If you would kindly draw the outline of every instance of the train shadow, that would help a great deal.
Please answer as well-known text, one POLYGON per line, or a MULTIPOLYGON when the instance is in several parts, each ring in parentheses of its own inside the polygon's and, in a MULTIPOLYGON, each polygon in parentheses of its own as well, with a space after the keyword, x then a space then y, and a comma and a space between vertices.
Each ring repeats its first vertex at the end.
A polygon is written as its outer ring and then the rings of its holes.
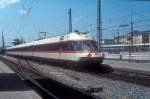
MULTIPOLYGON (((45 64, 50 65, 61 68, 72 70, 83 72, 99 73, 108 74, 108 73, 112 73, 113 72, 113 68, 110 66, 106 64, 92 65, 86 66, 88 65, 79 65, 79 66, 72 63, 68 65, 66 65, 67 63, 52 62, 44 60, 36 59, 29 59, 25 57, 21 57, 20 59, 25 59, 23 60, 29 61, 36 62, 40 64, 45 64), (75 66, 72 66, 73 65, 75 66)), ((19 57, 14 57, 17 58, 19 57)))
POLYGON ((77 66, 79 65, 75 66, 77 65, 73 66, 71 66, 75 64, 72 64, 68 66, 64 64, 60 64, 62 63, 58 64, 49 62, 42 62, 42 64, 52 65, 52 66, 61 68, 71 70, 82 72, 85 72, 98 73, 108 74, 113 72, 114 71, 112 67, 111 66, 106 64, 92 65, 93 66, 89 65, 90 66, 84 65, 86 66, 82 65, 77 66))
POLYGON ((52 65, 52 66, 61 68, 71 70, 82 72, 86 72, 97 73, 101 73, 105 74, 112 73, 114 71, 112 67, 110 65, 104 64, 94 65, 90 66, 92 65, 86 66, 88 65, 83 66, 85 65, 81 65, 77 66, 79 65, 75 66, 69 65, 69 66, 62 64, 54 64, 49 62, 47 63, 43 62, 43 64, 52 65))
POLYGON ((83 65, 80 64, 79 66, 73 63, 70 63, 68 66, 68 62, 63 62, 63 63, 58 61, 56 62, 51 61, 43 59, 33 58, 35 57, 31 58, 33 57, 27 57, 19 56, 21 57, 15 56, 12 57, 26 60, 30 61, 37 62, 40 64, 44 64, 51 65, 62 68, 67 69, 78 71, 83 72, 99 73, 107 74, 113 72, 113 68, 110 66, 106 64, 93 65, 89 65, 89 66, 83 64, 83 65))
POLYGON ((93 66, 89 65, 90 66, 86 65, 77 65, 72 63, 68 65, 66 64, 68 63, 63 63, 53 62, 55 63, 51 62, 41 62, 44 64, 50 65, 61 68, 65 69, 78 71, 81 72, 87 72, 96 73, 100 73, 107 74, 113 72, 113 68, 110 66, 106 64, 92 65, 93 66))
POLYGON ((83 71, 87 72, 96 73, 101 73, 105 74, 112 73, 114 71, 112 67, 110 65, 104 64, 99 64, 101 65, 89 66, 83 71))

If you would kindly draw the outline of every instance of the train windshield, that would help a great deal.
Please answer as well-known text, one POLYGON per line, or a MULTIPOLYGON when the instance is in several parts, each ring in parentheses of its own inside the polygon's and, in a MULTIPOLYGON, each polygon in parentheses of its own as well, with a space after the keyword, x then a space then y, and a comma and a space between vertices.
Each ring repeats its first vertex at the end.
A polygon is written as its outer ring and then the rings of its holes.
POLYGON ((98 49, 98 45, 96 41, 92 40, 90 41, 76 41, 72 43, 73 45, 72 46, 74 50, 97 50, 98 49))

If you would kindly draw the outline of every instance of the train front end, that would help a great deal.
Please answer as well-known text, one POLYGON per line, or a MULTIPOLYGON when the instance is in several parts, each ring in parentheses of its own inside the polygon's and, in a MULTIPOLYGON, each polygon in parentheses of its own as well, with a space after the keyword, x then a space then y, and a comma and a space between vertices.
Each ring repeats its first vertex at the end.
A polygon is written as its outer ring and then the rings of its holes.
POLYGON ((75 55, 77 59, 78 64, 82 65, 83 66, 87 66, 98 65, 102 63, 103 61, 104 56, 103 52, 99 49, 98 48, 98 43, 88 34, 81 34, 77 33, 75 37, 75 35, 71 38, 73 38, 73 37, 77 39, 73 41, 72 41, 71 45, 72 43, 71 48, 76 52, 75 54, 77 55, 75 55))
POLYGON ((83 41, 79 41, 78 44, 78 49, 80 45, 82 52, 83 53, 78 54, 78 58, 79 56, 78 60, 79 64, 85 66, 98 65, 102 63, 103 61, 104 55, 100 49, 98 49, 98 45, 96 41, 92 40, 87 40, 83 41))

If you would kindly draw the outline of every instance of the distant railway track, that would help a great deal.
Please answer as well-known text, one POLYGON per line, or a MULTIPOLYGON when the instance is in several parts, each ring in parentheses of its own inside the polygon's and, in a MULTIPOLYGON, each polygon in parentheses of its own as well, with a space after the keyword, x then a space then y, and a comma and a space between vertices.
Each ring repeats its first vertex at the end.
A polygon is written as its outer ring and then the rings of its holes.
MULTIPOLYGON (((34 78, 30 77, 31 71, 27 69, 23 68, 21 63, 19 59, 18 62, 19 63, 16 63, 1 57, 1 60, 3 60, 3 62, 16 72, 19 76, 19 77, 24 78, 26 83, 31 86, 35 88, 37 90, 38 88, 38 90, 44 99, 50 98, 55 99, 94 99, 96 98, 86 93, 81 91, 65 85, 58 82, 52 79, 32 79, 34 78)), ((39 76, 38 74, 37 76, 39 76)))
POLYGON ((142 60, 132 59, 128 60, 130 59, 121 59, 109 58, 105 58, 105 60, 113 60, 120 61, 129 62, 142 63, 150 63, 150 60, 142 60))
POLYGON ((115 68, 113 69, 114 71, 112 72, 107 74, 95 73, 91 73, 94 75, 102 77, 107 78, 114 80, 123 81, 136 84, 138 85, 147 86, 145 87, 150 87, 150 72, 138 71, 127 69, 115 68))

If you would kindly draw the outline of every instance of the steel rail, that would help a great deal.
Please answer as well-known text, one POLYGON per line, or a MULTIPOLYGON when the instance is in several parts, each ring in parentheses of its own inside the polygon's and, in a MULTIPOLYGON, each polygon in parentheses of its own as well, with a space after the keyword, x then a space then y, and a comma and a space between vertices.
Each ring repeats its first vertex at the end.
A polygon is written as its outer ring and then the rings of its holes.
POLYGON ((126 82, 135 84, 144 86, 149 87, 150 87, 150 73, 149 75, 146 71, 145 75, 144 72, 141 72, 132 70, 128 70, 118 69, 119 68, 115 69, 114 70, 112 73, 105 74, 97 73, 90 73, 93 75, 100 77, 108 78, 113 80, 124 81, 126 82))
MULTIPOLYGON (((39 83, 35 80, 33 79, 31 78, 33 77, 31 77, 25 73, 23 69, 22 68, 21 63, 19 63, 19 67, 20 71, 18 69, 18 71, 11 67, 10 64, 9 65, 7 60, 4 59, 2 60, 6 62, 7 61, 7 65, 12 69, 18 74, 28 80, 35 85, 45 92, 50 96, 55 99, 59 99, 59 98, 50 92, 46 89, 39 83)), ((20 59, 17 60, 20 61, 20 59)), ((11 63, 11 65, 12 65, 12 64, 11 63)))
POLYGON ((44 91, 49 95, 53 97, 55 99, 59 99, 59 98, 50 92, 46 89, 39 83, 35 80, 33 79, 31 79, 33 78, 29 76, 24 72, 20 59, 18 57, 18 61, 20 69, 23 74, 24 78, 25 77, 34 84, 44 91))
MULTIPOLYGON (((94 98, 98 99, 96 98, 100 99, 98 98, 102 99, 99 97, 99 98, 93 95, 87 93, 83 91, 70 87, 63 84, 52 79, 47 80, 45 83, 51 83, 51 82, 55 85, 52 87, 56 86, 55 87, 59 87, 57 88, 56 89, 56 91, 58 91, 62 90, 61 92, 63 93, 63 90, 69 90, 71 90, 67 92, 71 93, 64 97, 67 97, 67 99, 69 99, 68 96, 74 99, 81 97, 83 98, 90 99, 96 99, 94 98), (57 83, 56 85, 54 84, 57 83), (60 90, 57 90, 57 89, 60 88, 58 89, 60 90), (75 95, 77 96, 74 96, 75 95), (76 98, 73 98, 74 97, 76 98)), ((25 74, 23 72, 26 72, 24 71, 26 68, 28 71, 28 68, 27 68, 23 67, 26 65, 22 63, 21 65, 19 62, 20 60, 17 61, 17 62, 10 59, 10 60, 6 58, 4 58, 6 61, 7 64, 7 61, 10 61, 10 63, 14 64, 14 65, 19 67, 20 72, 19 73, 21 72, 21 73, 25 74), (21 66, 18 66, 18 62, 19 64, 21 66), (24 68, 24 70, 23 69, 24 68)), ((37 74, 37 72, 36 71, 32 71, 29 69, 29 71, 34 73, 37 74)), ((39 81, 38 81, 38 84, 36 85, 39 85, 43 83, 39 81)), ((31 65, 26 59, 27 64, 30 66, 31 65)), ((25 73, 26 77, 27 75, 29 74, 25 73)), ((44 75, 39 75, 39 74, 37 75, 42 76, 44 75)), ((31 79, 28 77, 25 78, 28 79, 26 78, 31 79)), ((51 86, 47 86, 48 88, 51 86)), ((19 71, 14 70, 17 72, 19 71)), ((52 89, 47 89, 50 90, 52 89)), ((51 90, 53 91, 54 89, 51 90)), ((60 97, 59 95, 57 96, 60 97)), ((12 67, 11 65, 10 67, 12 67)), ((57 92, 55 93, 57 94, 57 92)), ((63 97, 65 96, 61 96, 63 97)), ((59 94, 59 92, 58 93, 59 94)))

